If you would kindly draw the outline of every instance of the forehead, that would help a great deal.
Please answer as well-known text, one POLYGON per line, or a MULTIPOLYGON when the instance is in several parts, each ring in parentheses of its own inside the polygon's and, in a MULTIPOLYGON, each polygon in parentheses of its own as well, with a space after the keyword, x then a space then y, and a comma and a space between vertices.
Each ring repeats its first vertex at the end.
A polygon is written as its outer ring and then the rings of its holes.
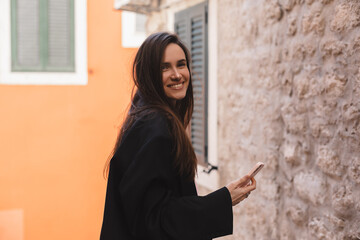
POLYGON ((171 62, 175 61, 175 62, 182 59, 186 59, 185 54, 181 47, 178 45, 174 43, 170 43, 165 49, 162 61, 165 62, 171 62))

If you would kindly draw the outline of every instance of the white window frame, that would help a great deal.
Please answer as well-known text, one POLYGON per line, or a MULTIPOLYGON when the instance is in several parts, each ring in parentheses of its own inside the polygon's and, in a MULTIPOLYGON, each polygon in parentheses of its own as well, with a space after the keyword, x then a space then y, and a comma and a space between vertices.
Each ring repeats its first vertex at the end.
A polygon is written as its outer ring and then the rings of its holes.
POLYGON ((140 46, 146 38, 147 37, 146 32, 138 31, 136 31, 136 13, 134 12, 126 11, 122 11, 122 21, 121 19, 122 27, 122 46, 125 48, 136 48, 140 46))
POLYGON ((0 84, 17 85, 86 85, 88 81, 87 62, 87 0, 78 0, 74 1, 75 17, 74 22, 75 26, 75 72, 11 72, 11 11, 10 0, 0 0, 0 31, 1 35, 0 42, 0 84))
MULTIPOLYGON (((217 104, 218 100, 217 87, 217 73, 218 65, 217 58, 218 60, 217 43, 218 45, 217 36, 217 0, 209 0, 208 3, 208 163, 214 166, 218 166, 218 131, 217 124, 218 110, 217 104)), ((196 179, 197 184, 201 185, 211 190, 215 190, 219 188, 220 182, 219 170, 213 170, 208 174, 204 172, 203 173, 204 167, 198 164, 198 175, 196 179)))

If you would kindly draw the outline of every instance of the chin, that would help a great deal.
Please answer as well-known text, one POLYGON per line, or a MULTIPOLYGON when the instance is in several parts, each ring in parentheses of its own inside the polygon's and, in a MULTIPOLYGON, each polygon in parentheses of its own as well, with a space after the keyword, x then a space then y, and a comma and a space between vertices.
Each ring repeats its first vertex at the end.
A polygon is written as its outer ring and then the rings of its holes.
POLYGON ((169 96, 169 98, 177 101, 183 100, 185 98, 186 94, 181 95, 169 96))

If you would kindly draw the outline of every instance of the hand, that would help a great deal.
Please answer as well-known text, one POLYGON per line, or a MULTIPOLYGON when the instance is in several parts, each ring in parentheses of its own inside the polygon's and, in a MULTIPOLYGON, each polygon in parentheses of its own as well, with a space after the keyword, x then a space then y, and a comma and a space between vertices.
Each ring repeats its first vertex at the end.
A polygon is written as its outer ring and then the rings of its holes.
POLYGON ((234 206, 236 205, 246 198, 247 198, 251 191, 255 190, 256 188, 256 180, 247 175, 246 175, 238 180, 237 180, 230 183, 226 186, 228 189, 230 193, 232 201, 232 205, 234 206), (249 182, 251 179, 251 185, 249 182))

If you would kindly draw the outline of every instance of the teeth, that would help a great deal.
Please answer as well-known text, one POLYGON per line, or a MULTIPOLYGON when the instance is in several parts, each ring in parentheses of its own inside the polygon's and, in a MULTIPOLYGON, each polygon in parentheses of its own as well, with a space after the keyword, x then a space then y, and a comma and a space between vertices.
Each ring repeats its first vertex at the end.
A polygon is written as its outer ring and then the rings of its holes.
POLYGON ((182 83, 176 85, 172 85, 169 87, 174 88, 178 88, 182 86, 184 84, 182 83))

